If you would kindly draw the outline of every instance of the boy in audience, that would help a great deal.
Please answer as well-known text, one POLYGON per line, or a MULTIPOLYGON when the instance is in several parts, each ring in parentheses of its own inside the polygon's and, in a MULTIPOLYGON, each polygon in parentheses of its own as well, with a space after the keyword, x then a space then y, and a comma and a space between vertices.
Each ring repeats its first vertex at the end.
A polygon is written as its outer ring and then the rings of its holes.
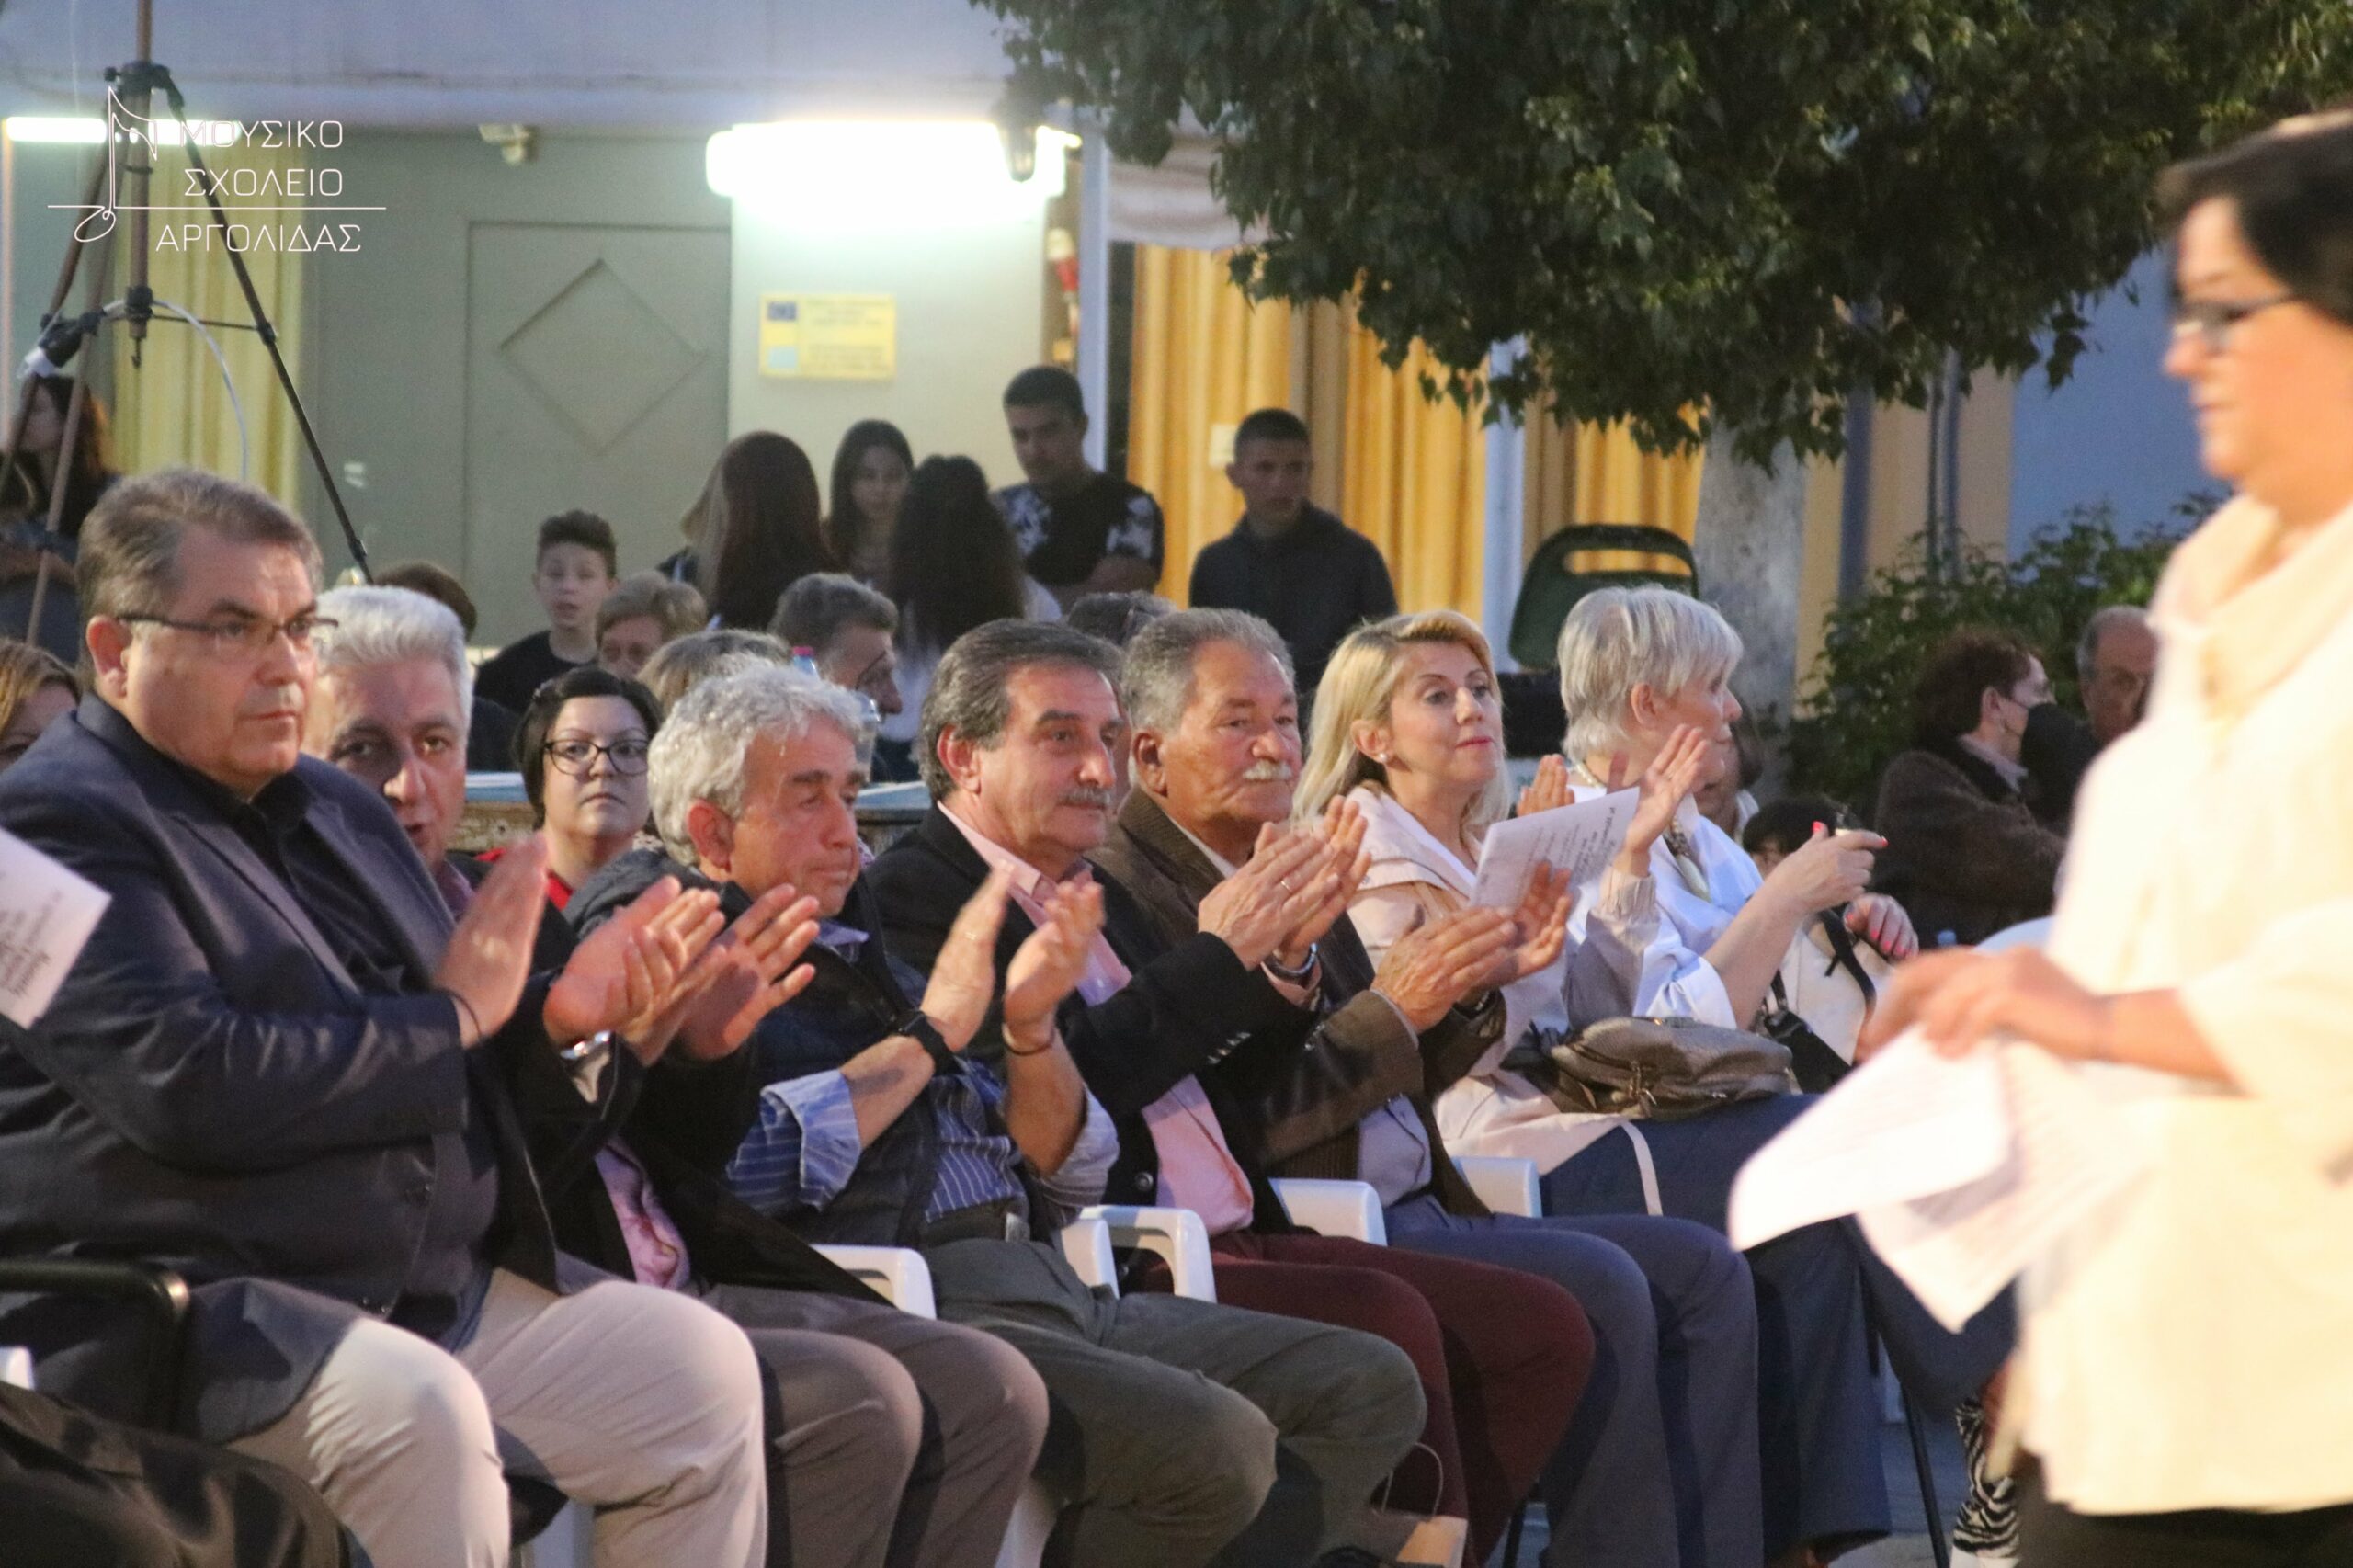
POLYGON ((1226 476, 1245 499, 1245 514, 1229 535, 1208 545, 1194 562, 1189 597, 1191 608, 1245 610, 1272 624, 1290 649, 1302 703, 1312 702, 1325 664, 1338 642, 1359 623, 1396 613, 1397 602, 1387 562, 1372 541, 1306 499, 1313 460, 1308 426, 1290 410, 1266 407, 1246 416, 1237 429, 1226 476))
POLYGON ((1085 593, 1151 590, 1162 574, 1165 530, 1161 509, 1148 492, 1092 468, 1082 447, 1089 425, 1079 383, 1068 371, 1042 365, 1021 372, 1011 381, 1003 398, 1008 430, 1027 483, 997 491, 995 497, 1021 551, 1029 575, 1051 591, 1064 608, 1085 593))
POLYGON ((507 645, 478 671, 477 688, 483 696, 519 714, 540 684, 597 657, 596 614, 616 581, 618 552, 613 528, 608 520, 585 510, 551 516, 540 526, 533 586, 548 616, 550 627, 507 645))

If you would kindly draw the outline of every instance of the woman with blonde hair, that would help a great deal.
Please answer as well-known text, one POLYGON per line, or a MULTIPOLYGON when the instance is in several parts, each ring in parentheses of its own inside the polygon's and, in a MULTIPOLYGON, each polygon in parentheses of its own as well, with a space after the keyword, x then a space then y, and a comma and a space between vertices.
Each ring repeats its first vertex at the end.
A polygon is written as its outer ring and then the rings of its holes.
MULTIPOLYGON (((1800 1096, 1743 1103, 1684 1120, 1635 1127, 1621 1119, 1565 1110, 1506 1060, 1524 1045, 1552 1040, 1574 1027, 1629 1013, 1660 940, 1659 898, 1651 855, 1718 754, 1713 731, 1679 723, 1641 759, 1642 793, 1624 844, 1570 919, 1577 941, 1553 967, 1507 988, 1505 1036, 1437 1101, 1438 1121, 1450 1151, 1529 1157, 1543 1173, 1549 1214, 1662 1213, 1723 1230, 1730 1181, 1742 1161, 1804 1107, 1800 1096), (1603 1155, 1613 1176, 1621 1163, 1631 1179, 1601 1185, 1584 1175, 1603 1155)), ((1359 627, 1336 651, 1315 699, 1312 744, 1296 809, 1305 814, 1344 796, 1363 811, 1371 865, 1349 916, 1375 960, 1405 930, 1470 902, 1484 832, 1509 810, 1496 680, 1486 639, 1468 618, 1443 609, 1359 627)), ((1750 1252, 1763 1344, 1758 1393, 1768 1550, 1786 1562, 1827 1559, 1890 1528, 1870 1372, 1859 1244, 1836 1226, 1813 1226, 1750 1252)), ((1904 1363, 1935 1357, 1940 1331, 1915 1302, 1900 1314, 1904 1363)), ((1992 1371, 1972 1359, 1960 1384, 1922 1378, 1949 1405, 1992 1371)), ((1537 809, 1566 791, 1558 764, 1525 801, 1537 809)))
POLYGON ((2176 224, 2175 333, 2164 367, 2190 389, 2204 466, 2236 494, 2173 554, 2151 605, 2161 649, 2144 721, 2101 753, 2082 787, 2048 950, 1939 951, 1901 971, 1870 1035, 1882 1040, 1916 1022, 1933 1046, 1959 1052, 2004 1037, 2043 1050, 2106 1106, 2141 1168, 2127 1188, 2063 1235, 2022 1277, 2023 1347, 2004 1416, 2036 1462, 2022 1483, 2023 1560, 2066 1568, 2353 1562, 2353 112, 2296 119, 2169 174, 2160 193, 2176 224))
POLYGON ((19 760, 46 729, 73 710, 81 695, 75 675, 61 661, 44 649, 11 639, 0 638, 0 773, 19 760))

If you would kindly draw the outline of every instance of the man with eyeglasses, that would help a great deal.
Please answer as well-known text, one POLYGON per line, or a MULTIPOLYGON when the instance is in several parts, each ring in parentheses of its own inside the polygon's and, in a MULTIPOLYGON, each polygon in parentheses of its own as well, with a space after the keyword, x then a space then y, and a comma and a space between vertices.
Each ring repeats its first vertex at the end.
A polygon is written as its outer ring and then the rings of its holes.
MULTIPOLYGON (((190 1433, 283 1464, 315 1483, 381 1568, 486 1568, 506 1562, 511 1524, 501 1454, 595 1507, 598 1560, 608 1564, 759 1564, 767 1533, 762 1403, 754 1351, 738 1328, 683 1293, 560 1271, 548 1221, 509 1096, 509 1075, 556 1053, 607 1049, 680 1002, 679 983, 716 921, 710 904, 670 885, 624 914, 622 937, 583 972, 530 976, 544 854, 527 844, 488 878, 456 922, 376 789, 298 752, 316 676, 318 551, 306 527, 256 490, 188 470, 125 480, 88 518, 79 569, 94 693, 0 781, 0 826, 97 884, 110 903, 50 1007, 30 1028, 0 1020, 0 1256, 131 1256, 170 1267, 194 1287, 178 1388, 190 1433)), ((34 1346, 45 1388, 106 1414, 123 1414, 142 1396, 141 1325, 126 1307, 13 1297, 0 1301, 0 1341, 34 1346)))
MULTIPOLYGON (((877 717, 887 718, 904 711, 904 698, 896 680, 897 663, 894 640, 898 611, 891 599, 847 574, 826 573, 803 575, 781 595, 769 631, 790 649, 807 648, 823 679, 859 695, 872 704, 877 717)), ((905 781, 916 777, 909 748, 882 741, 878 744, 871 775, 878 781, 905 781)))

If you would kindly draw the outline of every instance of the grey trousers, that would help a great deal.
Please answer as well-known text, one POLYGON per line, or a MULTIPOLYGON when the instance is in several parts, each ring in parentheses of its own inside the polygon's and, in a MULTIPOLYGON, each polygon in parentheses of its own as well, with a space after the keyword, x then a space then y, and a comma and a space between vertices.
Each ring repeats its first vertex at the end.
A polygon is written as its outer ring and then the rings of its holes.
POLYGON ((354 1322, 305 1392, 279 1421, 231 1445, 293 1471, 316 1487, 380 1568, 503 1568, 508 1560, 507 1468, 539 1473, 596 1509, 595 1556, 600 1568, 761 1568, 767 1513, 759 1371, 746 1336, 715 1312, 676 1291, 613 1280, 560 1298, 504 1269, 494 1274, 474 1335, 456 1353, 374 1318, 354 1322))
POLYGON ((828 1295, 722 1285, 699 1291, 703 1300, 741 1327, 779 1383, 784 1423, 769 1492, 769 1568, 989 1568, 1048 1428, 1048 1397, 1037 1373, 1011 1345, 972 1329, 917 1317, 878 1303, 828 1295))
POLYGON ((1275 1568, 1302 1564, 1350 1534, 1377 1485, 1417 1439, 1426 1413, 1412 1361, 1389 1342, 1352 1331, 1156 1293, 1119 1298, 1088 1290, 1051 1244, 975 1239, 927 1251, 941 1316, 996 1334, 1024 1354, 1043 1380, 1051 1414, 1038 1474, 1069 1504, 1049 1548, 1048 1562, 1123 1568, 1191 1568, 1213 1562, 1275 1568))

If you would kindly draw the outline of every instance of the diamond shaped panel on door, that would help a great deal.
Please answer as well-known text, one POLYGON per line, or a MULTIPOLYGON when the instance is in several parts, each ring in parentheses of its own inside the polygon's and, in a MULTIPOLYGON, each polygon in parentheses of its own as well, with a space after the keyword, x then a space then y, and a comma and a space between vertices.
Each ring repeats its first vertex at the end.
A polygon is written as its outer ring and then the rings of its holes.
POLYGON ((607 450, 699 366, 705 355, 686 342, 600 256, 578 273, 500 344, 499 354, 529 386, 595 453, 607 450))

